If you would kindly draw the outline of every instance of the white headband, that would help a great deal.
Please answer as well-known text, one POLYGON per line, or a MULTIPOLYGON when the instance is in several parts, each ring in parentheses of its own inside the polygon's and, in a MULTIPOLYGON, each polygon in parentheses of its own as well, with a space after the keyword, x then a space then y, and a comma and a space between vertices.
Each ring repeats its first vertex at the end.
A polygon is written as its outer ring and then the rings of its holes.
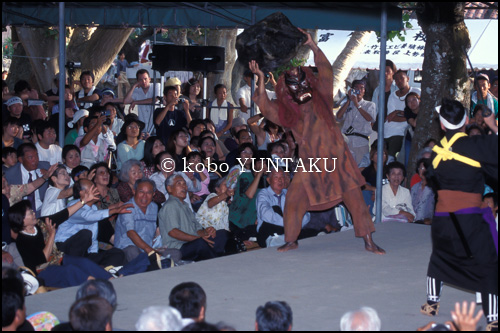
MULTIPOLYGON (((462 128, 465 125, 467 117, 467 113, 464 113, 464 117, 460 123, 456 125, 454 125, 449 122, 440 115, 439 116, 440 120, 444 127, 450 130, 454 130, 462 128)), ((435 109, 438 113, 439 115, 441 106, 437 106, 435 109)))

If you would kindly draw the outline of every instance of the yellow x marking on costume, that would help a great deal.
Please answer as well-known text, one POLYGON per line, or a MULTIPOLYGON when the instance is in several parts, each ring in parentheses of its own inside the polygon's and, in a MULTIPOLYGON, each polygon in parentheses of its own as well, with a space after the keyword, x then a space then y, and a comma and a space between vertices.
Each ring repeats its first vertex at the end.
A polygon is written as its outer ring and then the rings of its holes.
POLYGON ((460 138, 468 135, 464 133, 456 133, 448 143, 446 137, 441 140, 442 147, 435 145, 433 148, 433 150, 437 155, 433 161, 433 166, 435 170, 441 161, 453 160, 453 159, 461 162, 476 168, 481 168, 481 164, 474 160, 467 157, 461 155, 452 151, 452 145, 460 138))

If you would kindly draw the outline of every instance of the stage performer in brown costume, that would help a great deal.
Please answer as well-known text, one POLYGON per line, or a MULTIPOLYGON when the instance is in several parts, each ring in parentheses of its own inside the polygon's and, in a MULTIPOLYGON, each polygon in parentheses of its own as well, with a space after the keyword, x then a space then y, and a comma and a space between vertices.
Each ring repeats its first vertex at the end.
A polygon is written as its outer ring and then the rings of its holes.
MULTIPOLYGON (((333 74, 331 66, 324 54, 305 31, 298 29, 308 36, 305 44, 313 50, 315 63, 319 73, 317 79, 310 68, 293 68, 280 76, 276 89, 277 101, 270 101, 266 94, 264 85, 259 85, 254 98, 265 118, 286 128, 291 129, 299 147, 299 156, 305 168, 298 167, 287 194, 284 216, 285 244, 277 250, 282 252, 298 248, 297 239, 301 229, 302 218, 307 211, 317 211, 329 209, 343 201, 352 215, 356 237, 364 238, 366 250, 379 254, 386 253, 373 242, 371 235, 375 229, 360 188, 365 182, 333 117, 333 74), (321 158, 319 162, 313 163, 321 158)), ((264 82, 264 74, 255 61, 249 63, 250 70, 259 77, 259 82, 264 82)))

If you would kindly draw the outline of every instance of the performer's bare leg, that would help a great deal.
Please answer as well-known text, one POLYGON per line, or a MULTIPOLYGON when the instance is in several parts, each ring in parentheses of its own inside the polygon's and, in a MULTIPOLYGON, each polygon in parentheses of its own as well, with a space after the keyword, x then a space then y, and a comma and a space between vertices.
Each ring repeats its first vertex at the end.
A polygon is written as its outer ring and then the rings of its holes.
POLYGON ((309 206, 309 201, 304 191, 300 178, 300 174, 296 174, 293 182, 291 183, 286 196, 286 201, 284 211, 285 244, 277 249, 280 252, 284 252, 298 248, 298 242, 297 240, 302 228, 302 220, 309 206))
POLYGON ((360 188, 356 188, 343 194, 344 203, 351 214, 356 237, 362 237, 365 243, 365 250, 378 254, 385 254, 385 250, 376 245, 373 240, 371 234, 376 230, 367 207, 364 201, 360 188))

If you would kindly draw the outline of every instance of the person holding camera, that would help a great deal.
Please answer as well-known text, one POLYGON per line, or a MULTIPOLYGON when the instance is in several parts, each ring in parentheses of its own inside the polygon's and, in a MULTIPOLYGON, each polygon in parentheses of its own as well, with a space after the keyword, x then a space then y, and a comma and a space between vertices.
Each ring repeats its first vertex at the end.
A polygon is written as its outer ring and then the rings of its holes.
POLYGON ((372 125, 375 121, 376 117, 376 108, 375 103, 367 101, 363 99, 365 92, 365 83, 361 80, 354 80, 351 88, 348 93, 348 100, 337 113, 336 117, 338 121, 343 121, 342 133, 344 133, 349 139, 347 143, 350 150, 357 164, 359 165, 364 155, 369 153, 369 137, 372 132, 372 125))
POLYGON ((75 145, 81 149, 81 164, 89 168, 95 163, 107 160, 108 156, 108 147, 114 150, 116 149, 113 134, 109 128, 109 120, 105 114, 101 114, 99 117, 93 116, 85 118, 83 125, 85 133, 83 136, 79 136, 75 141, 75 145), (106 126, 106 121, 108 122, 106 126))
POLYGON ((176 86, 166 86, 164 89, 163 103, 166 107, 156 109, 153 117, 157 135, 162 141, 166 145, 170 136, 177 131, 185 128, 187 129, 192 119, 189 110, 189 101, 183 97, 179 97, 176 86))

